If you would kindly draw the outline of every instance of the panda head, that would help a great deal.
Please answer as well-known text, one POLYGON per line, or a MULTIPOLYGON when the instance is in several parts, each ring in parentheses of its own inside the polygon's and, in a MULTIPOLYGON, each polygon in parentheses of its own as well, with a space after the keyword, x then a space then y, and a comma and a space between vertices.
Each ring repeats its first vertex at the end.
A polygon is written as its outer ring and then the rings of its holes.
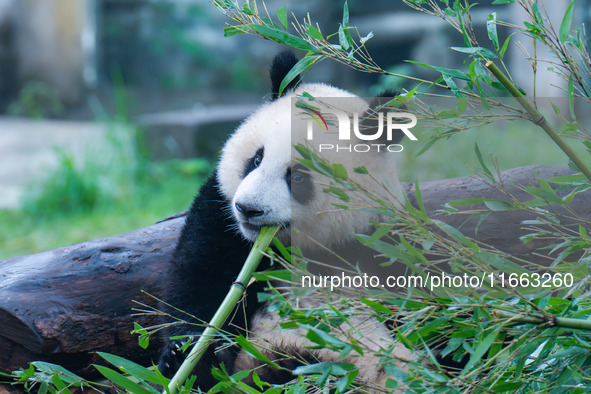
MULTIPOLYGON (((271 72, 274 99, 261 107, 242 123, 225 144, 217 170, 218 183, 222 193, 229 202, 231 213, 241 234, 250 241, 255 241, 262 226, 280 226, 279 238, 282 242, 295 244, 307 249, 319 243, 331 248, 352 239, 353 234, 368 231, 370 220, 376 216, 360 210, 337 210, 333 204, 340 201, 322 191, 329 181, 318 174, 310 172, 293 159, 296 155, 292 146, 305 141, 292 135, 292 111, 296 110, 291 99, 305 92, 314 97, 348 98, 349 110, 364 113, 368 108, 367 103, 351 93, 325 84, 302 84, 296 87, 288 86, 288 92, 278 98, 278 86, 297 60, 294 55, 288 56, 281 54, 275 60, 271 72), (297 222, 298 235, 291 233, 290 226, 297 222)), ((386 182, 396 189, 401 190, 393 160, 394 155, 381 152, 377 161, 374 154, 328 156, 327 160, 344 165, 351 175, 353 168, 364 165, 371 174, 373 169, 386 175, 386 182)), ((356 180, 369 187, 370 176, 356 180)))

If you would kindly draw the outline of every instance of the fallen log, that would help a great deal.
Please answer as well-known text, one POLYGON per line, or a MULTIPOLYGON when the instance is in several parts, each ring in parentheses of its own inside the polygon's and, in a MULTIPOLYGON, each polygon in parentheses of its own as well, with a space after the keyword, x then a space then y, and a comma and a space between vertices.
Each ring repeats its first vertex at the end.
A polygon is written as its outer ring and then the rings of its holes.
POLYGON ((156 323, 155 317, 143 316, 137 317, 131 316, 133 307, 139 307, 133 300, 153 305, 155 301, 141 290, 158 295, 159 279, 170 257, 184 221, 183 216, 138 230, 115 236, 86 242, 32 255, 15 257, 0 262, 0 370, 6 372, 27 366, 29 361, 40 360, 59 364, 82 375, 89 376, 87 369, 91 363, 99 361, 95 351, 103 351, 124 355, 130 359, 142 362, 149 362, 149 355, 156 351, 157 345, 151 345, 147 352, 137 345, 137 336, 130 334, 135 320, 146 326, 156 323))
MULTIPOLYGON (((157 323, 154 316, 139 315, 133 316, 134 300, 154 306, 156 302, 141 291, 159 296, 162 274, 170 257, 185 218, 181 215, 136 231, 26 256, 14 257, 0 262, 0 371, 9 372, 28 365, 30 361, 41 360, 59 364, 82 376, 93 377, 95 371, 89 365, 99 361, 95 351, 114 353, 143 364, 150 364, 157 354, 158 344, 152 343, 146 351, 137 345, 137 336, 131 334, 134 320, 145 327, 157 323)), ((499 212, 489 216, 480 225, 476 235, 475 230, 478 218, 468 220, 469 214, 446 216, 441 215, 439 219, 462 229, 465 234, 519 257, 544 263, 534 252, 543 245, 540 241, 524 244, 517 239, 525 233, 520 222, 533 216, 524 212, 499 212)), ((420 187, 426 209, 433 214, 452 199, 485 197, 501 198, 502 194, 475 176, 421 183, 420 187)), ((504 171, 501 176, 506 185, 537 185, 536 177, 547 178, 572 173, 569 169, 561 167, 530 166, 504 171)), ((590 221, 591 192, 584 192, 575 198, 569 206, 590 221)), ((404 184, 409 200, 414 201, 414 185, 404 184)), ((513 187, 512 191, 527 200, 532 199, 513 187)))

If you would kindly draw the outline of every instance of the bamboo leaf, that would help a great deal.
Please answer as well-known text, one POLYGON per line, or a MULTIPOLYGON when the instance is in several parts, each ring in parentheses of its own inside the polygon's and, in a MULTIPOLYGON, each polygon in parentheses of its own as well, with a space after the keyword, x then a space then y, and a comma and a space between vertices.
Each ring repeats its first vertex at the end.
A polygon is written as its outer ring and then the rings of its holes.
POLYGON ((106 378, 110 381, 130 392, 136 394, 152 394, 159 393, 159 391, 155 389, 150 390, 134 382, 128 378, 113 370, 109 368, 102 366, 98 365, 94 365, 97 370, 106 378))
POLYGON ((288 22, 287 17, 286 6, 284 3, 283 7, 277 10, 277 14, 279 21, 283 27, 283 28, 287 30, 288 22))
MULTIPOLYGON (((453 81, 452 77, 446 74, 442 74, 442 76, 446 84, 451 90, 455 97, 462 97, 462 95, 459 88, 455 82, 453 81)), ((456 115, 452 116, 455 117, 455 116, 456 115)))
POLYGON ((214 0, 213 3, 214 6, 218 8, 228 10, 232 10, 237 8, 235 4, 230 0, 214 0))
POLYGON ((330 186, 330 187, 323 189, 323 192, 330 194, 334 196, 344 202, 350 202, 350 198, 345 191, 342 190, 336 187, 330 186))
POLYGON ((543 27, 543 23, 544 21, 541 14, 539 10, 539 8, 536 2, 535 1, 532 5, 532 9, 534 17, 534 20, 538 26, 543 27))
POLYGON ((503 200, 493 199, 485 199, 484 203, 485 203, 486 207, 495 212, 500 211, 505 211, 510 210, 513 208, 512 204, 508 202, 503 200))
POLYGON ((318 29, 311 25, 308 25, 306 32, 307 35, 315 39, 322 40, 324 40, 324 38, 322 34, 318 29))
POLYGON ((419 186, 418 178, 415 178, 415 196, 420 209, 422 215, 421 216, 425 219, 429 218, 428 217, 420 189, 420 184, 419 186))
POLYGON ((288 33, 275 28, 270 27, 256 24, 252 24, 246 25, 255 32, 260 35, 270 40, 285 44, 294 48, 312 52, 314 53, 318 53, 318 50, 312 45, 300 37, 288 33))
POLYGON ((567 9, 564 15, 559 31, 559 37, 561 42, 564 43, 568 37, 570 31, 572 20, 575 2, 577 0, 571 0, 570 4, 567 9))
POLYGON ((251 343, 244 337, 244 336, 240 335, 235 338, 236 341, 240 347, 258 360, 266 364, 270 365, 274 368, 281 368, 273 362, 262 353, 251 343))
POLYGON ((508 47, 510 41, 514 33, 510 35, 506 38, 506 39, 500 51, 499 52, 500 57, 503 58, 506 51, 508 47))
POLYGON ((381 314, 390 315, 391 311, 386 307, 379 302, 374 301, 364 298, 360 298, 360 301, 372 308, 376 313, 381 314))
POLYGON ((287 74, 282 81, 280 85, 279 91, 279 95, 281 95, 285 89, 296 77, 304 72, 308 69, 314 64, 324 59, 324 56, 316 55, 308 55, 299 60, 287 74))
POLYGON ((523 380, 521 381, 514 382, 508 381, 502 381, 496 384, 491 388, 495 392, 501 393, 510 392, 517 392, 520 390, 517 390, 527 382, 523 380))
MULTIPOLYGON (((470 38, 465 28, 463 15, 458 15, 457 20, 459 22, 461 31, 465 46, 468 47, 472 44, 471 43, 470 38)), ((461 6, 460 6, 458 2, 457 1, 453 4, 456 9, 456 11, 460 11, 461 6)))
POLYGON ((482 157, 482 155, 478 146, 476 142, 475 144, 475 152, 477 156, 477 158, 482 168, 488 176, 492 179, 494 178, 494 177, 492 173, 488 168, 485 163, 482 157))
POLYGON ((133 376, 143 380, 161 385, 165 384, 161 375, 154 371, 119 356, 107 353, 101 352, 97 352, 98 355, 116 367, 133 376))
POLYGON ((474 250, 480 250, 477 244, 470 240, 463 234, 460 231, 446 223, 438 220, 433 220, 434 223, 442 230, 449 235, 454 239, 459 242, 463 245, 471 248, 474 250))
POLYGON ((353 170, 354 172, 360 174, 369 174, 369 173, 365 166, 354 167, 353 170))
POLYGON ((417 152, 416 157, 418 157, 424 153, 429 150, 434 143, 439 139, 435 137, 433 137, 417 152))
POLYGON ((244 30, 243 30, 238 27, 234 26, 232 26, 224 28, 224 37, 229 37, 237 35, 245 33, 244 32, 244 30))
POLYGON ((488 264, 493 267, 507 273, 529 274, 529 271, 518 264, 499 256, 489 253, 480 253, 478 256, 488 264))
MULTIPOLYGON (((561 197, 557 195, 556 191, 542 187, 527 186, 525 189, 526 192, 533 196, 548 202, 553 203, 562 204, 563 202, 561 197)), ((543 180, 540 179, 540 184, 542 185, 543 180)))
POLYGON ((339 26, 338 35, 339 39, 339 43, 342 49, 347 51, 350 47, 349 41, 347 39, 346 35, 347 29, 343 28, 343 26, 339 26))
MULTIPOLYGON (((354 42, 349 32, 349 10, 347 0, 345 0, 343 7, 342 30, 347 44, 347 48, 343 47, 344 48, 347 49, 354 46, 354 42)), ((340 38, 341 29, 339 29, 339 40, 340 38)))
POLYGON ((337 390, 337 393, 344 393, 348 387, 352 384, 353 380, 358 376, 359 370, 358 369, 354 369, 350 371, 346 373, 346 375, 339 379, 335 382, 335 386, 337 390))
POLYGON ((250 7, 248 3, 244 3, 242 7, 241 11, 247 15, 255 15, 255 14, 254 10, 250 7))
POLYGON ((381 239, 383 237, 388 234, 388 232, 395 226, 393 225, 388 225, 384 224, 379 227, 378 228, 366 241, 365 239, 365 244, 370 244, 377 240, 381 239))
POLYGON ((558 176, 546 179, 547 182, 556 183, 577 183, 584 182, 588 179, 583 175, 585 174, 574 174, 572 175, 568 175, 558 176))
POLYGON ((489 39, 492 41, 496 51, 500 50, 499 49, 499 43, 497 31, 496 18, 496 12, 493 12, 488 16, 487 21, 487 31, 489 39))
POLYGON ((463 72, 459 70, 442 67, 435 66, 423 63, 407 60, 406 62, 414 64, 432 69, 446 75, 456 78, 468 81, 471 81, 471 79, 468 75, 463 72))
POLYGON ((71 392, 66 386, 62 379, 61 379, 59 375, 55 375, 51 377, 52 384, 53 383, 60 394, 71 394, 71 392))
POLYGON ((370 31, 367 35, 360 38, 360 41, 363 46, 369 39, 370 39, 374 37, 374 35, 373 31, 370 31))
POLYGON ((499 57, 494 53, 487 48, 479 47, 451 47, 451 49, 459 52, 466 53, 472 55, 472 56, 477 55, 481 56, 487 59, 493 59, 499 57))
POLYGON ((335 163, 336 164, 332 164, 332 167, 333 175, 335 179, 346 180, 348 179, 348 175, 345 167, 341 164, 335 163))
POLYGON ((470 359, 463 369, 462 373, 469 371, 479 362, 481 361, 485 353, 487 352, 494 342, 500 330, 500 327, 491 333, 486 336, 478 345, 474 351, 471 355, 470 359))
POLYGON ((576 120, 576 116, 574 108, 574 87, 572 75, 570 77, 569 75, 568 86, 568 100, 570 113, 573 120, 576 120))
POLYGON ((333 347, 331 348, 341 349, 345 347, 347 344, 334 336, 318 328, 310 326, 305 336, 309 340, 319 345, 319 349, 328 346, 333 347))

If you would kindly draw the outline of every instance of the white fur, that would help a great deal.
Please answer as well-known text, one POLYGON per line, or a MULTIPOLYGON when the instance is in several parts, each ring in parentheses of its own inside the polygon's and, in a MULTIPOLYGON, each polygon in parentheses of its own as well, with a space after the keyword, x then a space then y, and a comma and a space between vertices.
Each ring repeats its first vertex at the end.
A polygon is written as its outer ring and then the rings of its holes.
MULTIPOLYGON (((302 205, 292 200, 285 179, 287 168, 293 164, 292 157, 299 157, 293 152, 292 144, 305 143, 306 117, 298 117, 293 124, 301 132, 292 133, 292 110, 299 114, 302 110, 292 106, 292 97, 305 92, 317 98, 348 98, 346 111, 363 113, 369 108, 365 101, 346 91, 324 84, 303 84, 292 93, 264 105, 244 121, 224 146, 217 174, 221 191, 225 197, 232 201, 232 212, 238 223, 241 233, 248 239, 254 242, 259 232, 249 226, 273 225, 291 223, 298 231, 291 243, 305 249, 316 247, 312 239, 328 247, 332 247, 348 241, 354 233, 368 231, 370 220, 378 218, 374 215, 354 209, 345 211, 336 209, 332 204, 343 202, 321 191, 331 180, 314 172, 314 200, 309 204, 302 205), (248 220, 241 218, 235 207, 236 202, 256 207, 265 211, 264 215, 248 220), (245 164, 260 147, 264 147, 264 157, 260 166, 242 179, 245 164)), ((330 162, 344 165, 352 179, 372 191, 384 190, 380 183, 391 186, 394 194, 401 192, 394 161, 394 153, 387 152, 352 154, 340 152, 324 155, 330 162), (377 181, 366 175, 354 174, 353 168, 364 165, 377 181)), ((286 228, 279 233, 281 241, 289 241, 290 233, 286 228)), ((393 205, 400 206, 395 197, 382 193, 381 197, 393 200, 393 205)), ((355 199, 358 206, 363 207, 364 197, 358 194, 355 199)), ((322 101, 315 101, 313 105, 322 106, 322 101)), ((335 133, 335 126, 330 126, 329 131, 335 133)))
MULTIPOLYGON (((363 392, 375 394, 384 393, 386 380, 394 377, 385 373, 380 354, 387 354, 395 360, 396 368, 408 372, 408 363, 416 359, 409 350, 395 341, 384 325, 376 321, 374 316, 357 314, 348 318, 346 322, 337 327, 333 327, 331 334, 336 338, 346 343, 355 343, 362 349, 363 355, 353 351, 343 358, 339 351, 327 348, 315 349, 316 344, 306 338, 306 330, 301 328, 289 329, 280 329, 279 324, 283 321, 277 314, 261 313, 254 318, 250 328, 252 333, 249 337, 249 342, 257 347, 259 351, 272 361, 279 363, 287 357, 302 358, 307 354, 312 358, 325 362, 331 361, 337 363, 341 362, 355 364, 359 369, 359 374, 356 379, 356 383, 363 386, 363 392)), ((237 356, 233 373, 256 368, 259 375, 265 378, 267 373, 271 373, 273 368, 262 363, 249 353, 242 351, 237 356)), ((408 388, 403 382, 399 382, 399 388, 389 392, 393 394, 401 394, 408 388)), ((309 307, 314 305, 306 305, 305 301, 300 301, 300 307, 309 307)))

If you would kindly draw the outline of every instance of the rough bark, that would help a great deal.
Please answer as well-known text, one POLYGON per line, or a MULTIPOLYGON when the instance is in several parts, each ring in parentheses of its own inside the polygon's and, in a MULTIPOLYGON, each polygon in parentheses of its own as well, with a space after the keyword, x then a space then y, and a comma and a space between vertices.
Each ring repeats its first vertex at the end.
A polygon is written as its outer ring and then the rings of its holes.
POLYGON ((159 279, 172 253, 184 219, 179 217, 141 229, 107 238, 95 240, 27 256, 14 257, 0 262, 0 356, 0 371, 11 371, 27 365, 32 360, 42 360, 57 363, 75 372, 84 374, 89 364, 99 360, 93 352, 98 350, 124 355, 131 359, 147 362, 158 346, 151 345, 147 352, 137 345, 137 336, 130 334, 135 320, 146 326, 157 322, 153 316, 132 316, 134 307, 138 307, 134 300, 154 305, 154 299, 141 292, 143 290, 156 296, 159 292, 159 279))

